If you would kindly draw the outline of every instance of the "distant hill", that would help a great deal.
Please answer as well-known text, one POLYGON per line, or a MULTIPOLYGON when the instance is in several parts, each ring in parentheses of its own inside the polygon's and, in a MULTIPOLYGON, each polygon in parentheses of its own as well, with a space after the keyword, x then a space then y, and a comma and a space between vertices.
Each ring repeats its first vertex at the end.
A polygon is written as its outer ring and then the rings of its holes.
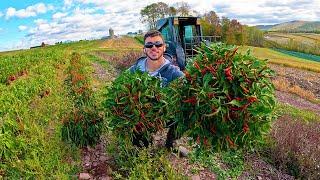
POLYGON ((266 31, 272 28, 273 27, 279 25, 277 24, 273 25, 256 25, 255 27, 259 28, 258 29, 266 31))
POLYGON ((287 22, 273 25, 261 25, 255 26, 258 28, 262 30, 272 31, 279 32, 313 32, 320 33, 320 22, 318 21, 289 21, 291 22, 287 22))

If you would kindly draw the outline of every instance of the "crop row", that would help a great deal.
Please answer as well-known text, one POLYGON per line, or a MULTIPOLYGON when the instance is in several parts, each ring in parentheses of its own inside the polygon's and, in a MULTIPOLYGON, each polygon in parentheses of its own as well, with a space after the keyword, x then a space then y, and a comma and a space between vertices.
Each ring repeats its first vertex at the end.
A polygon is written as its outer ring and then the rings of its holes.
POLYGON ((0 62, 0 83, 6 83, 9 81, 7 80, 17 79, 19 76, 27 74, 28 70, 37 64, 41 63, 40 62, 49 60, 56 63, 61 63, 62 58, 59 58, 62 56, 57 56, 56 52, 54 51, 49 50, 45 49, 37 49, 35 50, 19 52, 14 53, 0 56, 1 61, 0 62))
POLYGON ((70 105, 70 101, 65 95, 65 91, 63 87, 63 64, 66 59, 64 56, 64 50, 57 48, 51 48, 0 56, 1 77, 0 90, 0 157, 1 161, 0 170, 0 177, 2 176, 14 179, 18 179, 22 177, 45 177, 49 175, 54 176, 60 174, 67 174, 70 169, 67 163, 62 161, 65 153, 69 151, 67 146, 61 144, 60 139, 59 121, 68 113, 70 105), (15 74, 24 68, 28 73, 16 79, 8 84, 3 83, 8 76, 15 74))
POLYGON ((80 146, 83 146, 96 143, 99 139, 101 133, 102 123, 102 118, 98 116, 93 96, 93 92, 91 88, 90 71, 89 66, 90 68, 89 62, 86 56, 82 56, 78 53, 73 53, 71 57, 69 70, 68 71, 68 77, 65 86, 69 88, 69 97, 71 97, 73 101, 73 105, 72 112, 66 119, 63 123, 62 134, 62 140, 70 141, 80 146))

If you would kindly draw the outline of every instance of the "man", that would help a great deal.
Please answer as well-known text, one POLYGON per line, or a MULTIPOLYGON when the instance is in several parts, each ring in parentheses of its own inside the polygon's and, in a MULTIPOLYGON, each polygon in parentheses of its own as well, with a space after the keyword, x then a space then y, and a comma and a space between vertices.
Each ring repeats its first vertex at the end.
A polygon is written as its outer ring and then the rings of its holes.
MULTIPOLYGON (((151 30, 145 34, 144 39, 144 46, 143 50, 146 56, 146 57, 139 58, 135 64, 128 69, 132 72, 134 72, 137 70, 144 72, 148 72, 151 76, 160 77, 163 86, 167 86, 170 82, 177 78, 182 77, 184 74, 178 67, 173 65, 170 58, 170 55, 164 57, 164 53, 166 49, 166 45, 162 36, 160 32, 155 30, 151 30)), ((167 136, 166 145, 167 148, 173 148, 173 140, 177 138, 175 131, 176 127, 174 123, 168 123, 173 124, 170 128, 167 136)), ((141 141, 145 147, 149 145, 149 141, 138 134, 136 134, 135 138, 132 143, 140 147, 141 147, 140 142, 141 141)))
POLYGON ((184 75, 182 71, 176 66, 174 66, 171 62, 172 60, 169 54, 165 59, 164 54, 164 53, 166 49, 166 45, 162 36, 160 32, 155 30, 150 30, 152 31, 147 32, 144 37, 144 46, 143 50, 146 56, 146 57, 139 58, 136 63, 128 69, 132 72, 134 72, 139 69, 139 70, 143 72, 147 72, 152 76, 158 77, 161 79, 164 86, 168 85, 171 81, 175 79, 184 75))

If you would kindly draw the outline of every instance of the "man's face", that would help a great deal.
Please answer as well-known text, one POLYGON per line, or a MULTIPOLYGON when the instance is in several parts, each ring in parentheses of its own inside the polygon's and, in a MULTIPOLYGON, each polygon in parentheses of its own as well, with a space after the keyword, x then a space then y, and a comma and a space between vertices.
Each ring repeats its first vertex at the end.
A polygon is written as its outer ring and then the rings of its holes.
POLYGON ((148 58, 154 61, 156 61, 162 58, 163 54, 165 50, 165 44, 160 36, 156 36, 154 37, 147 37, 145 40, 145 42, 144 51, 148 58))

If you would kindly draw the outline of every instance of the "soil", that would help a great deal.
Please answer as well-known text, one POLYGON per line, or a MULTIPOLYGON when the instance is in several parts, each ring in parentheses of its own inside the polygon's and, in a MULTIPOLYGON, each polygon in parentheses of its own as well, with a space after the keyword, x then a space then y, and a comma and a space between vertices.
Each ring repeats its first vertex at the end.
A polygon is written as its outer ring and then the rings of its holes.
POLYGON ((297 85, 303 89, 310 91, 319 99, 320 99, 320 73, 313 72, 290 67, 280 66, 282 65, 269 64, 269 67, 276 72, 276 76, 275 79, 280 78, 286 78, 290 83, 290 85, 297 85))
MULTIPOLYGON (((285 78, 290 84, 291 85, 297 85, 302 88, 302 89, 307 90, 313 93, 317 99, 320 99, 320 73, 302 70, 300 69, 282 66, 281 65, 269 64, 269 67, 276 72, 276 76, 275 79, 281 78, 285 78)), ((300 109, 303 109, 312 111, 320 115, 320 104, 318 103, 311 102, 304 98, 287 92, 276 91, 276 96, 279 102, 280 102, 291 105, 300 109)))
POLYGON ((246 155, 245 160, 247 165, 247 169, 243 173, 238 179, 243 180, 249 179, 268 180, 278 179, 279 180, 294 180, 295 178, 278 170, 270 164, 265 162, 263 159, 256 154, 249 154, 251 155, 246 155))
POLYGON ((110 166, 110 163, 112 163, 112 158, 106 154, 106 143, 105 138, 101 138, 100 142, 96 145, 93 147, 89 147, 89 146, 82 148, 81 152, 82 158, 82 173, 87 173, 91 178, 89 179, 106 180, 112 179, 111 174, 112 176, 112 170, 110 166))
POLYGON ((92 65, 94 69, 93 76, 101 81, 113 81, 115 79, 115 75, 113 75, 118 73, 113 71, 116 71, 114 70, 107 70, 100 65, 101 64, 96 63, 92 63, 92 65))

